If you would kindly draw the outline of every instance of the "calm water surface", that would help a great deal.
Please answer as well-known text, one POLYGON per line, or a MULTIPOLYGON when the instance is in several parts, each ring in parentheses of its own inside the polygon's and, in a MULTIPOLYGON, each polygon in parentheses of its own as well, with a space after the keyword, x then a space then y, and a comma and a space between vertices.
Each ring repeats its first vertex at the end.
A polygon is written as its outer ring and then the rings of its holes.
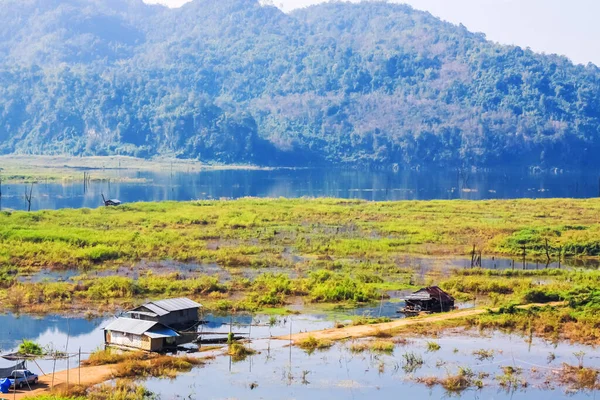
MULTIPOLYGON (((209 199, 251 197, 331 197, 374 200, 485 199, 530 198, 586 198, 599 196, 599 171, 586 171, 555 173, 533 173, 526 171, 459 172, 448 170, 387 172, 362 170, 306 169, 296 170, 278 169, 274 170, 224 170, 193 172, 157 172, 122 170, 102 172, 118 178, 145 179, 144 183, 92 182, 86 191, 82 183, 50 183, 40 182, 34 186, 32 209, 80 208, 85 207, 94 208, 100 206, 102 192, 108 198, 117 198, 124 202, 209 199)), ((21 209, 27 208, 24 196, 27 184, 5 184, 2 188, 2 208, 21 209)))
MULTIPOLYGON (((268 316, 205 317, 208 321, 201 331, 228 333, 230 321, 234 332, 247 334, 252 340, 250 346, 259 353, 238 363, 223 355, 218 355, 203 368, 197 368, 174 379, 151 379, 140 382, 162 399, 328 399, 396 399, 402 397, 437 399, 453 397, 464 399, 562 399, 567 396, 566 389, 557 384, 557 375, 562 363, 577 364, 576 352, 585 352, 584 364, 589 367, 600 368, 600 358, 594 347, 564 343, 553 344, 534 338, 531 343, 522 336, 499 333, 465 332, 451 333, 435 340, 442 348, 437 352, 428 352, 426 338, 409 339, 408 343, 397 345, 393 354, 352 353, 349 348, 350 342, 339 343, 330 349, 309 354, 295 347, 290 348, 287 341, 269 339, 273 336, 333 327, 331 316, 313 314, 281 317, 271 326, 268 316), (483 390, 468 390, 459 395, 450 395, 439 387, 429 388, 414 381, 416 377, 443 376, 457 372, 460 367, 468 367, 477 374, 486 373, 489 377, 483 379, 486 386, 483 390), (501 366, 514 366, 522 371, 520 376, 528 382, 529 387, 511 391, 500 388, 494 378, 502 373, 501 366), (424 362, 423 366, 413 371, 404 371, 403 355, 410 352, 422 357, 424 362), (481 349, 493 351, 493 358, 481 360, 472 353, 481 349)), ((0 347, 4 353, 15 349, 24 337, 44 345, 64 350, 69 338, 69 352, 77 352, 80 347, 84 354, 103 346, 102 327, 109 323, 110 318, 91 320, 50 316, 39 318, 28 316, 0 315, 0 326, 9 329, 0 329, 0 347)), ((52 372, 52 361, 38 361, 39 366, 30 362, 29 366, 35 373, 52 372)), ((573 399, 595 399, 597 392, 583 391, 567 395, 573 399)), ((66 369, 66 361, 59 361, 56 366, 57 370, 66 369)), ((77 358, 70 361, 70 367, 77 367, 77 358)))
MULTIPOLYGON (((491 336, 475 336, 461 334, 436 340, 442 348, 436 352, 426 352, 426 339, 411 340, 408 344, 396 346, 393 354, 351 353, 347 343, 338 343, 332 349, 309 354, 299 349, 286 347, 286 341, 265 340, 253 342, 251 347, 260 353, 240 362, 234 362, 227 356, 218 357, 203 368, 198 368, 173 380, 163 379, 152 379, 142 382, 148 389, 160 395, 160 399, 292 399, 305 400, 386 399, 410 398, 417 399, 437 399, 450 398, 473 399, 564 399, 567 395, 564 388, 556 385, 556 373, 562 362, 577 364, 574 352, 582 351, 586 353, 585 364, 589 366, 599 366, 600 362, 592 347, 563 344, 553 345, 536 339, 530 344, 522 337, 497 333, 491 336), (483 378, 487 387, 482 390, 468 390, 460 394, 447 393, 440 387, 429 388, 413 381, 415 377, 443 376, 456 373, 460 367, 469 367, 476 374, 483 372, 489 374, 490 378, 483 378), (502 374, 501 366, 512 366, 522 369, 522 376, 530 384, 527 388, 510 391, 500 388, 493 378, 502 374), (410 352, 420 355, 425 364, 415 371, 407 372, 403 369, 403 355, 410 352), (472 353, 481 349, 490 350, 503 349, 494 353, 493 359, 479 360, 472 353), (551 352, 557 358, 549 363, 547 358, 551 352)), ((597 392, 578 392, 567 396, 573 399, 594 399, 597 392)))

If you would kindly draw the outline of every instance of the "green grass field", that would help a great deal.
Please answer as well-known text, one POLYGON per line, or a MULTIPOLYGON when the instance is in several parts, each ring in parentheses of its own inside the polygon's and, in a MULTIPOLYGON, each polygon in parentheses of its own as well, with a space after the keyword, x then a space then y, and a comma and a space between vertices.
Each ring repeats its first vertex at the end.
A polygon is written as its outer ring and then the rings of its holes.
POLYGON ((461 300, 479 299, 480 304, 499 305, 566 299, 588 319, 587 306, 594 304, 600 273, 582 270, 501 271, 433 269, 420 279, 415 268, 400 261, 408 254, 431 256, 467 256, 475 245, 485 256, 508 255, 520 258, 525 245, 527 256, 544 260, 547 240, 552 258, 563 257, 591 258, 600 256, 600 200, 545 200, 372 202, 332 199, 242 199, 234 201, 171 202, 130 204, 115 208, 0 213, 0 301, 10 309, 25 312, 40 312, 93 309, 97 313, 136 303, 143 299, 185 295, 201 300, 210 309, 223 311, 272 309, 282 312, 295 299, 314 304, 355 304, 379 300, 387 291, 412 288, 426 284, 439 284, 461 300), (126 276, 98 276, 88 273, 136 263, 143 260, 174 260, 193 263, 214 262, 232 274, 227 281, 211 274, 186 278, 175 272, 162 274, 152 271, 143 273, 138 279, 126 276), (66 268, 80 269, 81 277, 65 282, 19 283, 16 276, 44 269, 58 270, 66 268), (243 271, 253 270, 252 277, 244 276, 243 271))

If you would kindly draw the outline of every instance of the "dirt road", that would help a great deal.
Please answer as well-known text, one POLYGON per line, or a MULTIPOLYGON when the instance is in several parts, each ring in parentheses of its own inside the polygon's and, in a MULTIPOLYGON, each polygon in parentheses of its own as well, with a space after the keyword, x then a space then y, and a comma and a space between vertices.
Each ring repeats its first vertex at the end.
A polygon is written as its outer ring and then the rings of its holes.
MULTIPOLYGON (((108 365, 99 366, 81 367, 81 382, 79 379, 79 370, 76 368, 68 371, 69 385, 77 385, 80 381, 82 386, 89 387, 106 381, 112 378, 112 366, 108 365)), ((32 391, 27 387, 22 390, 17 390, 16 396, 12 391, 8 394, 0 394, 0 398, 13 399, 23 399, 29 397, 50 393, 52 385, 52 374, 40 376, 38 384, 31 387, 32 391)), ((54 373, 54 389, 66 387, 67 379, 67 370, 54 373)))
MULTIPOLYGON (((335 328, 326 330, 301 333, 291 335, 291 341, 296 342, 305 339, 311 336, 316 339, 337 340, 341 340, 351 338, 358 338, 374 336, 377 332, 393 330, 402 327, 426 323, 431 323, 474 316, 486 313, 488 309, 468 309, 470 310, 455 311, 447 313, 411 318, 400 319, 391 322, 368 325, 350 326, 337 329, 335 328)), ((554 303, 542 304, 531 304, 518 307, 524 309, 536 306, 545 306, 550 305, 554 306, 563 305, 563 301, 554 303)), ((276 337, 282 340, 290 340, 290 335, 276 337)))

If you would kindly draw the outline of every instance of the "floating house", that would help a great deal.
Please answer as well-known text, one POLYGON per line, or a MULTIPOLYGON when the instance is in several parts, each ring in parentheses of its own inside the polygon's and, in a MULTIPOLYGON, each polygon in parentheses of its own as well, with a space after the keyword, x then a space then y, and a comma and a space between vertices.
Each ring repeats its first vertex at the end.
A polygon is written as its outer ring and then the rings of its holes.
POLYGON ((199 310, 202 306, 198 303, 187 298, 175 298, 171 299, 149 302, 127 312, 126 317, 133 319, 158 322, 169 327, 187 330, 199 322, 199 310))
POLYGON ((423 288, 409 295, 405 299, 406 305, 404 313, 416 313, 424 311, 427 312, 446 312, 454 309, 455 299, 437 286, 433 286, 431 287, 423 288))
POLYGON ((177 339, 180 335, 175 331, 167 326, 155 321, 146 321, 128 318, 119 318, 114 321, 104 328, 105 342, 108 345, 158 352, 170 348, 176 347, 177 343, 177 339))
POLYGON ((106 345, 138 349, 158 352, 176 347, 177 345, 189 343, 197 339, 196 327, 199 322, 199 310, 202 306, 198 303, 186 298, 169 299, 149 302, 127 312, 121 317, 112 322, 104 329, 106 345))

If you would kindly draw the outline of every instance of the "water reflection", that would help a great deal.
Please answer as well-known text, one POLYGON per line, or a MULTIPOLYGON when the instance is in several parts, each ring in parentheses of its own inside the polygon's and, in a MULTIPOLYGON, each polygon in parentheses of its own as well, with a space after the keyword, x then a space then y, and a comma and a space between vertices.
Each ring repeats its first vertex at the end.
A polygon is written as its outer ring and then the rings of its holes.
MULTIPOLYGON (((87 354, 101 347, 104 343, 102 327, 106 325, 106 319, 87 320, 83 318, 70 318, 58 316, 52 316, 38 317, 26 315, 16 316, 12 314, 0 315, 0 354, 13 352, 17 350, 23 339, 31 340, 45 347, 62 351, 66 350, 70 353, 78 352, 80 348, 83 354, 82 359, 87 359, 87 354)), ((28 367, 35 373, 51 373, 53 366, 53 362, 49 360, 40 360, 36 363, 29 363, 28 367)), ((63 370, 67 368, 67 360, 58 360, 56 364, 56 370, 63 370)), ((78 358, 70 359, 70 368, 78 365, 78 358)))

